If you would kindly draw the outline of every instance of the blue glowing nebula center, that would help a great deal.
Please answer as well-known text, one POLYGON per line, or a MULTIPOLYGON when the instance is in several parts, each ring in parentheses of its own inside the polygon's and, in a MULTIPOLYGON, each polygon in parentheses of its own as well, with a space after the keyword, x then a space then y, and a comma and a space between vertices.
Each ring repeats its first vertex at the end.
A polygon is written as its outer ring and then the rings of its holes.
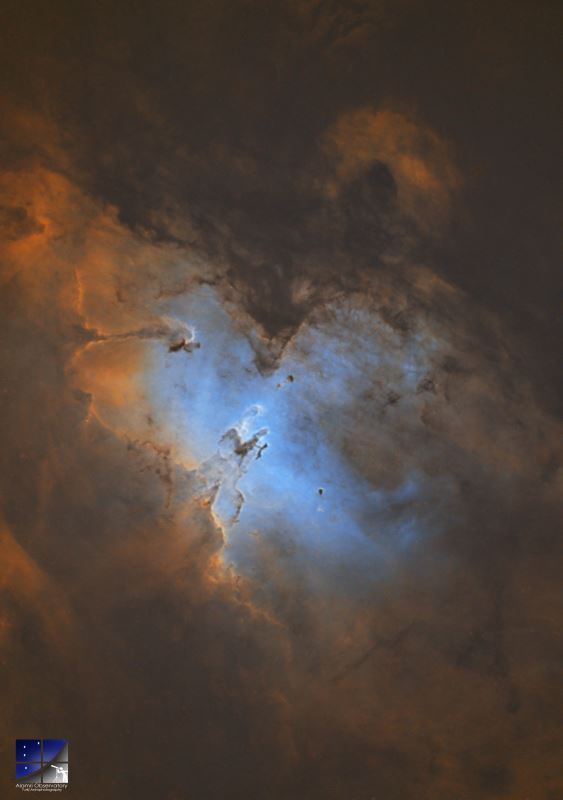
POLYGON ((168 303, 167 314, 189 329, 193 346, 172 348, 163 363, 161 350, 154 359, 149 381, 150 401, 163 413, 176 438, 196 464, 195 481, 200 493, 211 498, 213 513, 226 534, 228 557, 236 566, 252 563, 252 537, 284 536, 296 553, 326 559, 359 559, 372 565, 432 532, 432 515, 423 503, 425 475, 410 467, 392 481, 370 479, 347 452, 360 450, 372 462, 384 461, 398 430, 418 419, 421 396, 418 388, 428 374, 437 345, 431 336, 401 336, 370 311, 356 306, 349 300, 323 311, 323 317, 303 325, 286 348, 276 370, 264 376, 257 368, 247 333, 236 325, 211 289, 206 288, 168 303))

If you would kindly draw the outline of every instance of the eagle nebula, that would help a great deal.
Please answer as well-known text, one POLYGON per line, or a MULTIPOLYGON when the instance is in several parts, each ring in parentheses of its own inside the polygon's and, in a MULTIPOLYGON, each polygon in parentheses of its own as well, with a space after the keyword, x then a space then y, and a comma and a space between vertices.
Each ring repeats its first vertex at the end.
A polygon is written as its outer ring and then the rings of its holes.
POLYGON ((549 0, 359 0, 79 0, 3 0, 0 10, 0 360, 0 795, 15 798, 14 739, 61 736, 69 741, 71 795, 79 800, 558 800, 563 797, 563 634, 561 306, 558 90, 561 6, 549 0))

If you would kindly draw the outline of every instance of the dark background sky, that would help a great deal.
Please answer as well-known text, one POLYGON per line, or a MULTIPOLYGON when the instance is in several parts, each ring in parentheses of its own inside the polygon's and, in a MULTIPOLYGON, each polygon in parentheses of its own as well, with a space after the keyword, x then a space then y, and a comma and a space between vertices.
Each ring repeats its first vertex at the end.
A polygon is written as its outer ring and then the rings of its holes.
MULTIPOLYGON (((560 4, 553 2, 268 2, 38 2, 0 3, 1 183, 2 532, 0 558, 1 785, 12 796, 13 738, 69 736, 71 792, 77 797, 255 800, 471 800, 481 798, 556 800, 563 795, 560 687, 561 658, 560 525, 561 276, 560 263, 560 4), (90 417, 91 404, 111 406, 101 387, 106 379, 127 398, 141 354, 129 352, 75 380, 73 361, 93 335, 151 324, 150 286, 179 295, 191 282, 212 284, 245 330, 261 325, 256 364, 267 375, 289 341, 338 295, 376 304, 383 319, 404 335, 434 319, 448 332, 451 354, 439 367, 438 385, 448 386, 430 427, 438 439, 459 418, 452 441, 416 438, 408 421, 393 423, 366 457, 361 442, 370 400, 357 401, 348 448, 351 463, 377 485, 382 445, 403 464, 455 478, 458 494, 439 508, 444 531, 423 550, 404 557, 359 603, 347 600, 355 576, 328 579, 316 593, 285 557, 282 531, 276 548, 264 552, 258 579, 242 579, 220 568, 222 537, 207 506, 180 488, 192 479, 172 452, 90 417), (357 642, 347 655, 334 619, 355 631, 357 642), (407 167, 415 157, 433 179, 425 186, 407 167), (417 284, 412 270, 420 265, 433 277, 417 284), (276 587, 266 602, 261 584, 276 587), (360 158, 366 137, 376 144, 360 158), (440 277, 451 289, 433 289, 440 277), (308 284, 305 300, 294 288, 308 284), (343 172, 358 157, 356 173, 343 172)), ((426 502, 438 506, 441 491, 432 485, 426 502)))

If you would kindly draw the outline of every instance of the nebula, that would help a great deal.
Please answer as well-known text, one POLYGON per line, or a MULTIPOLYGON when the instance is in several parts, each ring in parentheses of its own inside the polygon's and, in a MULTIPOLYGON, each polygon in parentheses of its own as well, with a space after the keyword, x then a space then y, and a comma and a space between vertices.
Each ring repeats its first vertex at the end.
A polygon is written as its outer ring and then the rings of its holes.
POLYGON ((556 800, 563 794, 561 703, 561 433, 560 339, 555 110, 560 12, 550 2, 514 3, 263 2, 61 3, 55 7, 21 0, 3 10, 0 212, 1 449, 0 540, 0 784, 2 796, 14 796, 14 739, 60 737, 69 741, 69 790, 82 799, 151 798, 209 800, 556 800))

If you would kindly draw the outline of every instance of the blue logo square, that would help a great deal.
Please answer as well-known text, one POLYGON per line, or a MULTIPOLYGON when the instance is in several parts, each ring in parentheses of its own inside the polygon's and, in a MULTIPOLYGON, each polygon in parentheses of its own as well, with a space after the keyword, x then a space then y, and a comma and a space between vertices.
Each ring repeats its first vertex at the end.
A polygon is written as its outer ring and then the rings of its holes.
POLYGON ((68 745, 66 740, 62 739, 43 739, 43 756, 42 760, 45 762, 58 761, 68 761, 68 745))
POLYGON ((61 783, 68 784, 68 741, 64 739, 17 739, 15 745, 16 766, 15 775, 17 783, 38 783, 42 784, 61 783))
POLYGON ((37 739, 16 739, 16 762, 41 762, 41 740, 37 739))
MULTIPOLYGON (((28 779, 32 776, 34 776, 41 780, 41 771, 42 767, 41 763, 36 764, 34 763, 26 764, 22 763, 18 763, 16 766, 16 780, 28 779)), ((25 782, 30 782, 29 780, 25 782)))

